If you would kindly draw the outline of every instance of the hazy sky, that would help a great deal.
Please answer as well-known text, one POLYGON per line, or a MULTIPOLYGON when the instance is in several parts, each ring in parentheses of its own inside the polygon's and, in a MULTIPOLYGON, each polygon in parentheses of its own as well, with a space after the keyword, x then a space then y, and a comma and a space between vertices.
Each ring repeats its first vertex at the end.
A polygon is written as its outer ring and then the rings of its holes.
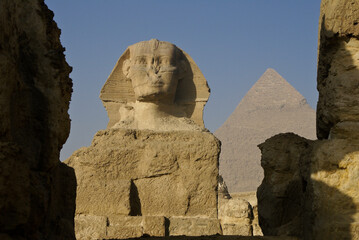
POLYGON ((108 116, 98 96, 102 87, 118 59, 128 46, 137 42, 156 38, 160 40, 172 42, 185 51, 193 58, 206 78, 211 89, 211 95, 204 112, 204 121, 207 128, 213 132, 227 119, 245 94, 267 68, 273 68, 280 74, 306 98, 311 106, 315 108, 317 99, 316 80, 317 41, 320 0, 173 0, 44 0, 55 14, 54 18, 62 32, 61 41, 64 47, 67 61, 73 68, 71 75, 73 82, 73 93, 69 111, 72 122, 70 136, 61 153, 61 160, 65 160, 78 148, 89 145, 96 131, 107 128, 108 116))

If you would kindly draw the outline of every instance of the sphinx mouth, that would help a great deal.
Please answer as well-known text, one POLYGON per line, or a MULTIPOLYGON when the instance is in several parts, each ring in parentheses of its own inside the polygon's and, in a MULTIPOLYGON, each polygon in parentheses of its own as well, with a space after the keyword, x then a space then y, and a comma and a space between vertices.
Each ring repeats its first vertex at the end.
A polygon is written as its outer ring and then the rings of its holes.
POLYGON ((151 85, 151 86, 156 87, 160 87, 164 85, 163 83, 154 83, 152 84, 151 85))
POLYGON ((151 86, 155 87, 159 87, 164 85, 163 81, 161 79, 157 79, 157 80, 151 82, 151 86))

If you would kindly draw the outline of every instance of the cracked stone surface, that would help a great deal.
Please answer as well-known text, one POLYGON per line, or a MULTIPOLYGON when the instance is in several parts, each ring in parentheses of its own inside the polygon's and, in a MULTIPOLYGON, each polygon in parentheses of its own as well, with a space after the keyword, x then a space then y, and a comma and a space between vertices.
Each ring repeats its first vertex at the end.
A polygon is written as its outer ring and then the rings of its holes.
MULTIPOLYGON (((325 139, 329 137, 331 129, 338 123, 348 121, 355 122, 359 122, 359 106, 358 102, 359 92, 359 84, 358 80, 359 76, 359 2, 355 0, 323 0, 321 4, 321 12, 319 26, 319 41, 317 86, 319 93, 319 100, 317 106, 317 133, 318 139, 325 139)), ((352 127, 347 125, 348 132, 352 132, 352 127)))
POLYGON ((26 1, 22 0, 0 0, 0 7, 0 115, 0 239, 75 239, 74 228, 74 221, 76 181, 74 171, 59 161, 59 153, 69 134, 70 128, 70 121, 68 111, 72 88, 72 81, 69 77, 71 70, 65 59, 64 50, 60 42, 60 31, 53 19, 53 13, 48 9, 43 0, 26 1))
MULTIPOLYGON (((171 224, 171 218, 191 225, 191 235, 203 235, 207 230, 209 234, 221 233, 217 216, 217 192, 218 162, 220 143, 210 132, 186 131, 158 132, 147 130, 114 129, 101 130, 96 134, 90 146, 77 150, 65 163, 74 168, 78 182, 76 205, 76 216, 100 216, 104 217, 117 216, 121 217, 128 216, 160 216, 168 218, 170 229, 175 229, 172 234, 181 235, 186 235, 185 229, 174 228, 175 221, 171 224)), ((111 236, 104 236, 110 238, 115 238, 122 230, 113 230, 117 227, 111 227, 111 236)), ((138 235, 140 230, 129 226, 128 231, 134 231, 134 236, 138 235)), ((165 232, 161 230, 156 232, 165 232)))

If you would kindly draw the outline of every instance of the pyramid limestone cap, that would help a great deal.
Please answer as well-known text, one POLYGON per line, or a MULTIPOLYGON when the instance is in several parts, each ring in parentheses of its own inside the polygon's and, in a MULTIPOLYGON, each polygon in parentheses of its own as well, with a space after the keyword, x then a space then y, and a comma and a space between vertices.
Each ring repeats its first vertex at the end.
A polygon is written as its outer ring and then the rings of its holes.
POLYGON ((307 105, 306 99, 291 85, 278 73, 272 68, 268 68, 247 93, 242 100, 238 106, 238 107, 243 106, 247 108, 254 108, 258 109, 265 108, 281 108, 285 107, 287 108, 296 107, 300 106, 307 105))

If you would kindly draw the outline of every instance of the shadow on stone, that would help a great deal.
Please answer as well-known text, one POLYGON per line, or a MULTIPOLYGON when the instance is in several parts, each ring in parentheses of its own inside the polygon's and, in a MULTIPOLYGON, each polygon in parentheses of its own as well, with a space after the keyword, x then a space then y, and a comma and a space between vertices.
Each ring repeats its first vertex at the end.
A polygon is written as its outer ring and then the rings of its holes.
POLYGON ((128 215, 133 216, 142 216, 141 206, 141 202, 139 196, 138 190, 137 187, 133 181, 131 181, 130 194, 130 214, 128 215))

